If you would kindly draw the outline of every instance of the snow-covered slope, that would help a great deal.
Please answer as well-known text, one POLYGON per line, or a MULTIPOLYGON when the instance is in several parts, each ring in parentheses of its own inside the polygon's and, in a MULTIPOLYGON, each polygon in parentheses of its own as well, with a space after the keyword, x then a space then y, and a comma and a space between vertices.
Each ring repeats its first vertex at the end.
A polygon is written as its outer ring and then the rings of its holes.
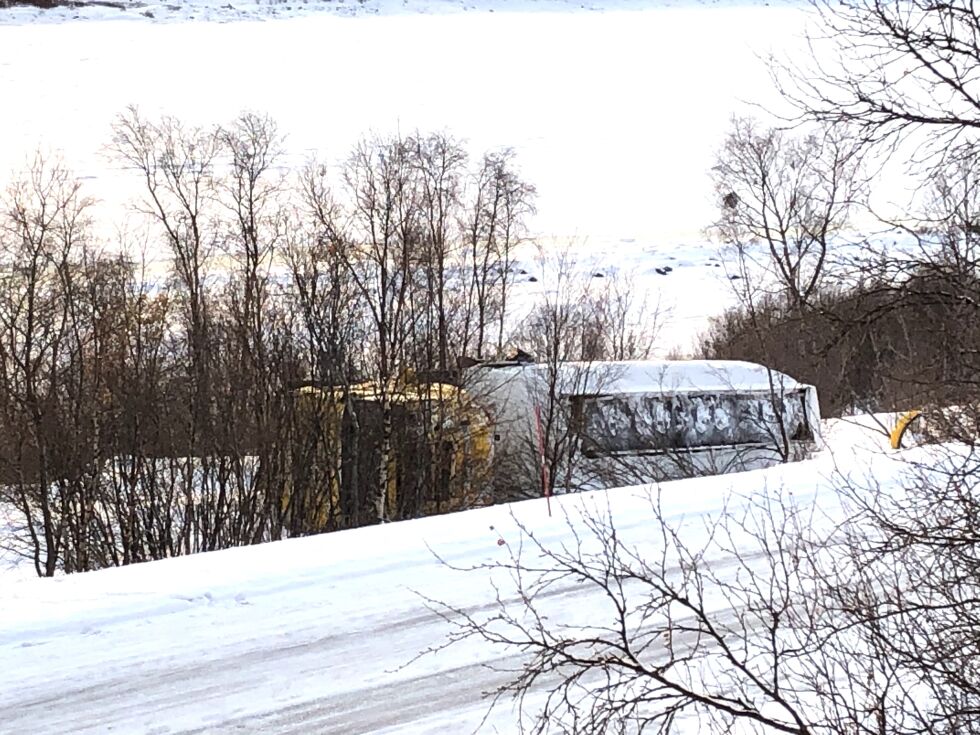
MULTIPOLYGON (((663 310, 662 352, 675 347, 687 350, 707 319, 733 301, 725 265, 702 231, 717 213, 708 173, 733 113, 759 113, 749 102, 774 106, 778 99, 761 56, 798 44, 807 14, 804 0, 326 0, 231 3, 215 0, 147 4, 122 0, 123 10, 102 5, 42 12, 32 8, 0 9, 0 98, 8 112, 0 118, 0 187, 36 148, 59 151, 82 178, 85 192, 99 202, 92 212, 111 241, 132 212, 130 204, 141 183, 103 154, 114 116, 132 102, 149 114, 168 113, 195 124, 225 123, 246 108, 271 114, 287 137, 284 165, 298 167, 313 151, 339 164, 359 137, 372 131, 446 130, 468 141, 473 156, 498 147, 514 147, 524 177, 538 188, 538 211, 530 227, 547 249, 571 245, 592 272, 629 274, 650 304, 663 310), (192 18, 233 19, 242 14, 269 22, 178 22, 192 18)), ((528 282, 518 286, 532 304, 551 285, 527 258, 528 282)))
POLYGON ((696 7, 742 7, 780 5, 799 5, 806 0, 234 0, 230 2, 219 2, 215 0, 180 0, 176 2, 161 0, 66 0, 61 8, 39 9, 27 3, 8 8, 0 8, 0 23, 59 23, 82 20, 150 19, 156 22, 257 20, 325 14, 347 17, 391 15, 424 15, 475 12, 548 12, 628 10, 639 11, 659 8, 696 7))
MULTIPOLYGON (((523 175, 539 189, 538 214, 531 226, 541 235, 630 250, 698 242, 717 209, 707 174, 733 113, 759 112, 748 103, 775 105, 778 99, 761 56, 800 42, 806 3, 662 3, 644 0, 581 1, 570 5, 605 8, 605 12, 514 12, 536 7, 566 7, 557 0, 465 0, 482 11, 439 14, 396 14, 394 8, 420 8, 419 4, 385 1, 385 12, 342 17, 330 12, 263 22, 157 23, 146 20, 0 24, 0 102, 7 112, 0 120, 0 183, 38 147, 63 151, 68 164, 83 177, 87 193, 100 200, 96 216, 112 226, 122 219, 138 184, 103 155, 113 118, 130 102, 151 116, 166 112, 192 123, 225 123, 245 109, 271 114, 287 137, 287 165, 299 165, 314 150, 333 162, 342 161, 358 138, 372 131, 446 130, 468 141, 473 156, 498 147, 514 147, 523 175)), ((370 0, 363 7, 382 7, 370 0)))
MULTIPOLYGON (((0 733, 211 732, 266 733, 463 733, 475 730, 487 710, 481 693, 504 681, 499 669, 517 661, 513 652, 467 643, 413 661, 418 653, 445 640, 448 626, 425 605, 422 595, 475 612, 490 607, 494 595, 484 572, 456 572, 435 558, 464 567, 506 556, 521 542, 511 512, 548 545, 569 542, 579 508, 610 507, 622 538, 642 549, 656 548, 647 488, 627 488, 555 499, 552 519, 543 500, 53 579, 3 583, 0 605, 0 733)), ((703 518, 720 514, 730 493, 729 513, 759 492, 781 493, 789 502, 816 506, 818 522, 840 513, 830 477, 857 467, 885 482, 900 466, 878 452, 883 438, 859 427, 836 424, 829 429, 837 450, 807 462, 739 475, 684 481, 662 485, 663 514, 683 527, 686 541, 697 546, 703 518)), ((574 586, 553 589, 552 609, 599 623, 610 613, 602 597, 574 586)), ((496 710, 480 732, 514 733, 514 713, 504 706, 496 710)))

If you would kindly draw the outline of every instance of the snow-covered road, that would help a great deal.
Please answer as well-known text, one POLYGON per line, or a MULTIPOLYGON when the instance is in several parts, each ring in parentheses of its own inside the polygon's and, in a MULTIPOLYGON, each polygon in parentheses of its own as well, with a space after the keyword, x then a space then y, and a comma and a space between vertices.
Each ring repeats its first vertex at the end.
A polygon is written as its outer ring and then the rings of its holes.
MULTIPOLYGON (((5 581, 0 603, 0 733, 172 733, 177 732, 312 733, 462 733, 476 730, 488 708, 481 694, 502 683, 517 654, 470 640, 415 659, 420 652, 442 643, 450 629, 426 604, 423 596, 476 612, 490 608, 494 596, 484 572, 458 572, 434 558, 434 550, 450 565, 466 567, 504 557, 520 539, 510 509, 548 546, 571 541, 566 512, 573 518, 579 506, 611 508, 620 536, 641 549, 655 544, 654 521, 645 489, 627 488, 560 499, 552 519, 541 500, 487 509, 48 580, 5 581)), ((821 513, 833 517, 836 501, 829 479, 844 454, 758 472, 664 484, 661 507, 666 517, 683 524, 694 546, 704 517, 717 516, 731 491, 749 495, 761 491, 792 493, 793 503, 817 503, 821 513)), ((554 589, 547 607, 560 615, 602 620, 608 611, 599 592, 568 585, 554 589)), ((514 714, 505 705, 495 710, 480 732, 514 732, 514 714)), ((848 467, 886 460, 876 454, 843 461, 848 467)), ((717 569, 733 561, 719 556, 709 560, 717 569)))

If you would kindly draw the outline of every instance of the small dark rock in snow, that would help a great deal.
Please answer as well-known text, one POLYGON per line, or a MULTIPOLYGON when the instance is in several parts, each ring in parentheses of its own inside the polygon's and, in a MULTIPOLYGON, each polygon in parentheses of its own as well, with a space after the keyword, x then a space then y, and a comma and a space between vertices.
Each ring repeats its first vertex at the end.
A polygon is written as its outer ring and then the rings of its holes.
POLYGON ((734 275, 730 275, 729 278, 731 280, 736 280, 741 279, 741 276, 736 274, 732 274, 734 275))
POLYGON ((593 278, 603 278, 605 277, 603 273, 601 272, 596 272, 593 274, 593 278))
POLYGON ((518 272, 519 275, 527 275, 527 271, 523 269, 520 269, 518 272))
POLYGON ((528 282, 535 283, 539 280, 534 276, 531 276, 528 278, 528 282))
POLYGON ((657 274, 662 275, 666 275, 674 269, 668 266, 664 267, 659 267, 654 269, 657 274))

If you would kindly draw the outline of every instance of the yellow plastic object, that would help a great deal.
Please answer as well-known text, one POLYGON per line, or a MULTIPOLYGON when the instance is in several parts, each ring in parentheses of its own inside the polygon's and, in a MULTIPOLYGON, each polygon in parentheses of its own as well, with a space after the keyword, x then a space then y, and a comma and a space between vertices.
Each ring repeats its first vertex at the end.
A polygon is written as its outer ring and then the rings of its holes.
POLYGON ((911 410, 904 413, 897 422, 890 435, 890 444, 893 449, 901 449, 902 441, 908 429, 914 421, 920 417, 922 412, 919 410, 911 410))

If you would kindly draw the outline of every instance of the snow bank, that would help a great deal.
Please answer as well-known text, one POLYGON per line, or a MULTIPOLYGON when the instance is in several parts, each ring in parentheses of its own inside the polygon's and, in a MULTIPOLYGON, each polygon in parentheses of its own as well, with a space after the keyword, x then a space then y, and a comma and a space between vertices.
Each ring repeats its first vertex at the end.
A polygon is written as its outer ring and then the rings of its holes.
MULTIPOLYGON (((493 593, 483 572, 455 572, 435 558, 466 567, 504 558, 521 542, 511 512, 547 546, 574 542, 567 520, 585 509, 611 510, 623 540, 653 552, 656 544, 647 487, 553 498, 553 518, 542 500, 530 502, 48 580, 4 582, 0 608, 0 730, 74 733, 193 731, 363 733, 454 733, 473 731, 487 709, 480 695, 502 681, 498 668, 519 663, 515 654, 468 643, 413 661, 418 653, 443 641, 448 629, 419 594, 477 612, 493 604, 493 593)), ((902 470, 890 457, 858 450, 764 471, 663 484, 663 515, 683 527, 686 540, 695 546, 707 519, 748 506, 763 489, 815 510, 815 522, 831 522, 840 512, 831 477, 844 471, 872 472, 885 484, 902 470)), ((601 620, 606 611, 601 597, 572 584, 553 591, 558 608, 601 620)), ((514 732, 513 713, 506 706, 496 710, 483 732, 514 732)), ((706 558, 704 563, 725 565, 729 560, 706 558)))

